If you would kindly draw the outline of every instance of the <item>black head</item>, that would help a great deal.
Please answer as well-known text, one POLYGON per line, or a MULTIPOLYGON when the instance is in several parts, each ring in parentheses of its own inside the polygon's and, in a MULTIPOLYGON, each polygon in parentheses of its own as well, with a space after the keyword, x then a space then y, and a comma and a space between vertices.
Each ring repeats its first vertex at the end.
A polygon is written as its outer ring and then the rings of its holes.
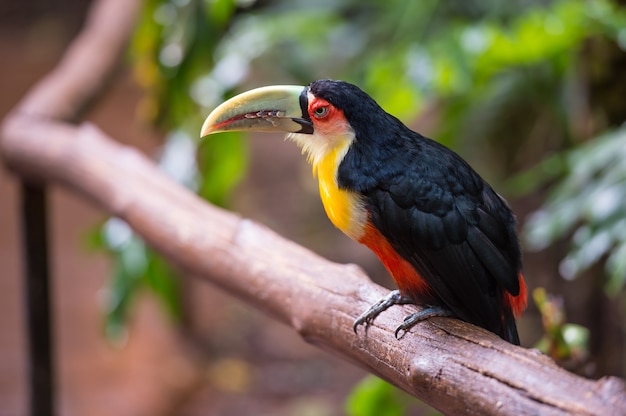
POLYGON ((326 79, 313 82, 308 86, 308 91, 318 98, 322 98, 343 112, 347 120, 355 132, 357 140, 381 139, 392 131, 398 128, 406 128, 397 118, 389 114, 382 109, 374 99, 357 86, 343 81, 329 80, 326 79))

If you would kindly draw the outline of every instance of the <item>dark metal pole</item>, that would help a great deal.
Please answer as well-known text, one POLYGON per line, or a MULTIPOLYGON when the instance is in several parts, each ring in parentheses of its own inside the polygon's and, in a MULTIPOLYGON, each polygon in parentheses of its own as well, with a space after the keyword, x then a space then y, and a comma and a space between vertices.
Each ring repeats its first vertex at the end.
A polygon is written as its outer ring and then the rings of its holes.
POLYGON ((50 301, 47 226, 46 191, 43 185, 22 182, 21 207, 22 216, 21 221, 23 240, 23 258, 25 277, 25 301, 27 320, 29 356, 29 388, 30 416, 52 416, 54 412, 54 383, 52 359, 51 324, 52 317, 50 301))

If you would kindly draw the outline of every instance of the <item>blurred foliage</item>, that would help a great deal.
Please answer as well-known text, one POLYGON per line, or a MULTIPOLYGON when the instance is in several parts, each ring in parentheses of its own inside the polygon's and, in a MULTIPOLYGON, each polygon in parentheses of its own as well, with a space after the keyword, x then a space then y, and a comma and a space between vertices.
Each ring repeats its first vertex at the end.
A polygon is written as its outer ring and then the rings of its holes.
POLYGON ((401 416, 407 414, 410 410, 419 411, 419 415, 430 416, 440 415, 440 413, 433 410, 415 398, 405 393, 383 380, 373 375, 368 375, 360 383, 355 386, 346 400, 345 410, 348 416, 401 416))
POLYGON ((573 371, 585 365, 589 355, 589 330, 579 325, 567 323, 562 298, 551 296, 542 288, 536 288, 533 292, 533 298, 541 314, 544 331, 544 335, 534 347, 538 349, 556 360, 557 362, 573 371))
POLYGON ((111 218, 97 231, 90 234, 88 243, 89 247, 104 248, 115 260, 113 273, 108 286, 101 290, 99 297, 107 318, 104 324, 104 331, 108 339, 120 347, 124 346, 128 336, 126 326, 129 310, 137 293, 139 288, 148 288, 161 302, 164 308, 173 319, 179 320, 181 314, 179 281, 173 269, 161 258, 153 255, 150 249, 134 233, 125 222, 117 218, 111 218))
MULTIPOLYGON (((359 85, 391 113, 410 123, 427 108, 436 108, 436 139, 456 149, 477 166, 489 181, 529 168, 547 154, 554 154, 533 169, 509 182, 508 192, 516 195, 537 190, 540 184, 555 185, 545 206, 533 215, 526 230, 530 247, 540 248, 573 234, 573 248, 560 269, 569 278, 606 257, 610 294, 622 290, 626 275, 626 229, 624 210, 624 129, 592 138, 611 125, 601 107, 592 107, 589 91, 592 78, 607 68, 607 56, 597 52, 613 44, 621 54, 626 48, 626 12, 611 0, 511 0, 470 0, 461 2, 385 0, 147 0, 129 53, 135 74, 147 94, 139 113, 167 133, 159 163, 172 177, 219 205, 228 205, 228 195, 244 175, 247 158, 245 141, 236 133, 200 143, 197 137, 204 115, 231 94, 253 86, 290 83, 305 84, 320 78, 344 79, 359 85)), ((113 244, 120 237, 102 239, 118 261, 109 291, 109 321, 114 329, 123 323, 136 289, 151 287, 174 317, 179 315, 178 285, 170 268, 132 234, 124 244, 113 244)), ((356 408, 363 395, 356 391, 350 405, 354 414, 367 414, 356 408)), ((379 387, 381 403, 386 400, 385 387, 379 387)), ((361 389, 374 388, 369 380, 361 389)), ((117 226, 105 225, 105 234, 117 226)))
POLYGON ((148 94, 142 105, 141 115, 169 133, 161 160, 183 161, 165 170, 177 180, 195 190, 202 196, 218 205, 226 206, 228 193, 243 177, 247 163, 245 147, 240 133, 230 133, 228 139, 207 141, 198 146, 199 141, 198 132, 206 113, 197 101, 213 106, 227 97, 232 89, 240 82, 245 74, 230 70, 226 71, 216 64, 214 54, 226 32, 236 10, 237 2, 230 0, 149 0, 144 3, 144 10, 133 40, 130 52, 136 77, 148 94), (193 161, 197 152, 198 163, 193 161))
MULTIPOLYGON (((164 144, 158 158, 161 169, 178 182, 188 187, 216 205, 227 206, 229 193, 244 176, 247 163, 247 153, 242 134, 230 133, 228 139, 207 141, 200 144, 198 133, 205 114, 194 99, 193 90, 212 80, 212 105, 224 99, 240 79, 222 70, 218 75, 213 55, 235 12, 236 2, 229 0, 202 1, 192 0, 146 0, 130 49, 130 55, 136 79, 146 92, 146 96, 139 109, 140 116, 166 132, 164 144), (227 82, 219 76, 231 78, 227 82)), ((161 257, 151 249, 121 220, 112 217, 102 228, 98 246, 104 248, 114 259, 115 269, 102 301, 106 312, 105 333, 116 342, 122 342, 126 333, 125 327, 132 304, 139 290, 147 289, 157 296, 169 316, 176 320, 181 318, 181 283, 175 270, 161 257)))
POLYGON ((558 182, 551 190, 542 208, 529 217, 525 225, 526 245, 531 249, 540 250, 572 234, 571 250, 561 262, 559 269, 562 276, 567 279, 572 279, 602 259, 606 259, 605 268, 608 278, 605 288, 610 295, 615 295, 622 290, 626 281, 626 124, 619 129, 605 134, 571 150, 557 154, 546 159, 534 169, 524 173, 526 182, 540 184, 559 178, 558 182))
MULTIPOLYGON (((417 3, 401 1, 345 1, 315 2, 272 1, 271 5, 239 19, 228 34, 227 52, 254 61, 255 79, 263 79, 265 83, 293 80, 301 84, 323 77, 341 78, 356 83, 367 91, 389 112, 407 121, 414 119, 429 101, 441 101, 442 114, 436 139, 454 147, 466 143, 469 150, 478 143, 500 142, 500 150, 512 147, 515 151, 536 125, 549 116, 561 130, 571 112, 565 99, 577 80, 574 75, 576 60, 585 40, 598 34, 617 39, 626 22, 624 15, 609 1, 584 2, 573 0, 550 2, 516 1, 509 2, 487 1, 450 2, 424 1, 417 3), (525 129, 511 131, 508 121, 519 111, 526 111, 525 129), (254 37, 254 48, 240 47, 254 37)), ((545 140, 545 135, 536 135, 535 140, 545 140)))

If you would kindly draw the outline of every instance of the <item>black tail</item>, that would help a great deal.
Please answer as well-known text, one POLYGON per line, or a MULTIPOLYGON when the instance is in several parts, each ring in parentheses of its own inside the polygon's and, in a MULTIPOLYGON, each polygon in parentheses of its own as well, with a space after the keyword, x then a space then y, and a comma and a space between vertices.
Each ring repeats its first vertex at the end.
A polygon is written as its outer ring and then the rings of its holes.
POLYGON ((520 345, 520 341, 516 325, 515 319, 511 310, 509 309, 505 309, 503 315, 502 324, 502 328, 500 336, 507 341, 515 345, 520 345))

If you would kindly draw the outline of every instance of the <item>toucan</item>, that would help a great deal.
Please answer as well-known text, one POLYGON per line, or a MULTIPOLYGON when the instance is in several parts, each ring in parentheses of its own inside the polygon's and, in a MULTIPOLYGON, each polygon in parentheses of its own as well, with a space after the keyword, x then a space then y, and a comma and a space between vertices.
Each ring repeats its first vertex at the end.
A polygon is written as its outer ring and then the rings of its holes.
POLYGON ((407 316, 396 331, 396 338, 401 331, 406 332, 419 321, 435 316, 451 316, 484 328, 515 345, 520 343, 515 321, 527 305, 527 291, 522 272, 521 252, 516 230, 516 220, 506 201, 487 184, 464 159, 448 148, 408 128, 400 120, 384 111, 371 97, 357 86, 342 81, 318 80, 307 86, 272 86, 259 88, 237 95, 218 106, 206 119, 201 130, 201 137, 220 132, 233 131, 283 132, 301 147, 318 179, 321 201, 331 222, 350 238, 365 245, 374 252, 389 272, 398 288, 365 311, 354 323, 355 333, 359 325, 369 325, 378 314, 395 304, 412 303, 425 306, 423 310, 407 316))

